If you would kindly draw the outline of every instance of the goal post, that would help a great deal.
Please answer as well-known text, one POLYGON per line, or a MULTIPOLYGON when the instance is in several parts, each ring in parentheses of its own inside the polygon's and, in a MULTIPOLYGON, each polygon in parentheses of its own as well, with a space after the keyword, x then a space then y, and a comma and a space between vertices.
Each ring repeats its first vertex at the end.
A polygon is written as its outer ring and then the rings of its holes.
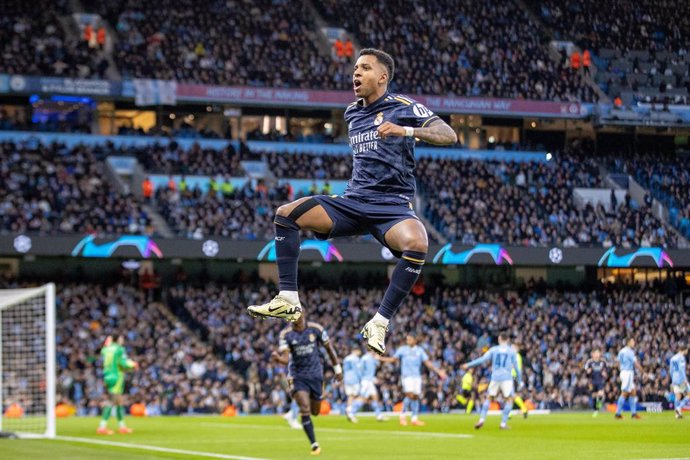
POLYGON ((55 419, 56 352, 55 321, 55 285, 50 283, 36 288, 0 290, 0 435, 15 435, 23 437, 55 437, 56 432, 55 419))

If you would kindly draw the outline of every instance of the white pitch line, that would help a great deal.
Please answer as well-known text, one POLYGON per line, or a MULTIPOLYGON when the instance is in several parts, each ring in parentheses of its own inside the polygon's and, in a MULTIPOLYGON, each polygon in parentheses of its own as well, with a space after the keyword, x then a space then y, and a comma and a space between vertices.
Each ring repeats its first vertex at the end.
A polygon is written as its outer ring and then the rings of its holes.
POLYGON ((56 436, 54 440, 90 444, 102 445, 109 446, 136 449, 175 454, 190 455, 212 458, 236 460, 266 460, 261 458, 238 456, 215 453, 177 449, 156 446, 139 444, 118 442, 86 438, 63 436, 56 436))
MULTIPOLYGON (((316 432, 346 433, 354 435, 359 434, 371 434, 375 435, 388 434, 416 437, 447 438, 463 439, 472 438, 474 435, 464 434, 443 433, 433 432, 420 432, 402 431, 380 430, 362 430, 354 428, 352 429, 322 428, 318 426, 314 428, 316 432)), ((212 423, 201 423, 202 426, 208 426, 232 428, 266 429, 265 425, 234 424, 212 423)), ((287 425, 285 428, 288 429, 287 425)))

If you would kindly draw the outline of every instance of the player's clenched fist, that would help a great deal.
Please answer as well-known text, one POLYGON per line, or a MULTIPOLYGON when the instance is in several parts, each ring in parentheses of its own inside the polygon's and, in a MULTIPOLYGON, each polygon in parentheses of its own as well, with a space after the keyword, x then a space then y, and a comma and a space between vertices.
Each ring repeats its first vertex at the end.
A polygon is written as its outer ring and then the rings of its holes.
POLYGON ((377 130, 381 138, 384 139, 388 137, 401 137, 405 136, 405 131, 404 127, 395 124, 387 121, 383 123, 379 126, 377 130))

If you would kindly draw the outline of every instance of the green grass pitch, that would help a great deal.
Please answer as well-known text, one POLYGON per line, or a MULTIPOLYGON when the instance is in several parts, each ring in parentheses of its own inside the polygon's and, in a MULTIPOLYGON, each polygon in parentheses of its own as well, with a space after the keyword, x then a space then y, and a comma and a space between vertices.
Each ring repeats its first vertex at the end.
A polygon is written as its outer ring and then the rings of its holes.
MULTIPOLYGON (((428 423, 423 427, 400 426, 395 417, 384 423, 377 422, 371 417, 362 417, 357 425, 350 424, 341 416, 316 417, 315 422, 316 436, 322 447, 322 459, 530 459, 669 459, 690 458, 690 418, 675 420, 671 412, 660 414, 643 414, 643 420, 631 420, 628 413, 624 420, 614 420, 611 414, 605 413, 594 419, 590 413, 562 413, 531 417, 526 420, 514 417, 509 431, 499 431, 499 417, 489 417, 484 427, 477 432, 473 428, 477 416, 453 415, 427 415, 421 418, 428 423)), ((0 459, 99 460, 113 459, 208 458, 286 459, 309 458, 309 445, 303 431, 290 429, 281 417, 235 417, 206 416, 192 417, 127 418, 128 423, 136 432, 131 435, 96 436, 95 431, 98 422, 97 418, 71 418, 58 420, 58 440, 0 440, 0 459)))

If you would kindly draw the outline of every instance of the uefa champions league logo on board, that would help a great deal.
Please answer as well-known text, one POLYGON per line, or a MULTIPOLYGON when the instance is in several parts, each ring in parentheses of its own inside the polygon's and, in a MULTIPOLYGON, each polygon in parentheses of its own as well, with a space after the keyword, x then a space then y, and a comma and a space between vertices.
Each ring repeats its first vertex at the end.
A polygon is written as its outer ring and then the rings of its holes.
MULTIPOLYGON (((313 240, 306 240, 301 243, 300 248, 302 251, 309 250, 314 250, 318 252, 326 263, 335 260, 339 262, 343 262, 343 258, 338 249, 331 243, 327 241, 313 240)), ((276 261, 276 256, 275 241, 271 241, 265 245, 257 256, 257 260, 276 261)))
POLYGON ((480 254, 486 254, 490 256, 496 265, 502 265, 504 262, 512 266, 513 261, 507 250, 500 245, 496 244, 477 244, 471 249, 457 253, 453 251, 451 242, 441 248, 436 254, 433 259, 433 263, 450 264, 456 264, 463 265, 469 263, 473 256, 480 254))
POLYGON ((658 268, 663 268, 665 263, 670 267, 674 267, 674 263, 669 254, 664 249, 659 247, 645 248, 641 248, 629 254, 621 256, 615 255, 616 247, 614 246, 607 250, 598 262, 598 266, 603 267, 625 268, 630 267, 637 258, 644 257, 651 257, 658 268))
POLYGON ((75 257, 80 256, 84 257, 105 258, 112 257, 119 247, 133 247, 138 251, 142 258, 150 258, 153 254, 159 258, 163 258, 163 253, 155 242, 149 236, 135 235, 124 235, 119 237, 114 241, 103 243, 95 243, 96 235, 88 235, 78 242, 72 251, 71 255, 75 257))

